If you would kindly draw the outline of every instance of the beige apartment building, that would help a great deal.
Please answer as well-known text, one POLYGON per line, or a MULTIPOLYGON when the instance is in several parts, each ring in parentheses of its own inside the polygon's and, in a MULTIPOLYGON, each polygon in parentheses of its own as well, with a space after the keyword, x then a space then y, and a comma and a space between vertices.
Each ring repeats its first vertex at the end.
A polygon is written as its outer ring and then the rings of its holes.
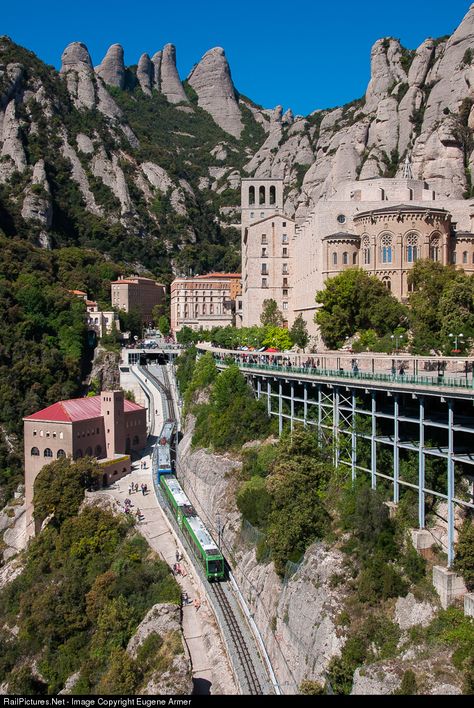
POLYGON ((117 332, 120 332, 120 321, 118 315, 113 311, 100 311, 98 305, 95 301, 86 300, 87 320, 88 329, 94 331, 100 339, 102 337, 107 333, 111 333, 114 325, 117 332))
POLYGON ((315 294, 324 288, 325 281, 351 267, 357 266, 378 277, 399 300, 405 301, 409 294, 408 273, 418 259, 427 258, 446 264, 453 264, 469 273, 474 273, 474 201, 440 199, 425 181, 412 179, 410 163, 406 162, 402 177, 343 182, 329 198, 321 199, 305 220, 298 224, 283 213, 283 180, 242 179, 242 326, 259 324, 263 299, 275 299, 289 327, 301 312, 311 335, 318 335, 314 319, 317 308, 315 294))
POLYGON ((24 418, 24 440, 25 486, 27 530, 28 535, 34 535, 33 505, 34 481, 43 466, 61 457, 69 457, 75 460, 84 457, 96 457, 103 470, 102 483, 105 486, 129 473, 131 461, 130 455, 145 447, 147 438, 146 421, 146 408, 124 399, 123 391, 104 391, 98 396, 61 401, 24 418))
POLYGON ((111 297, 112 307, 128 312, 135 310, 139 312, 144 323, 152 323, 153 319, 153 308, 157 305, 163 304, 165 300, 165 286, 149 278, 135 276, 127 278, 121 278, 111 283, 111 297))
POLYGON ((201 276, 176 278, 171 285, 171 328, 174 333, 178 332, 184 325, 196 330, 203 329, 211 329, 218 326, 223 327, 235 324, 237 302, 240 298, 241 286, 241 274, 229 273, 211 273, 201 276))

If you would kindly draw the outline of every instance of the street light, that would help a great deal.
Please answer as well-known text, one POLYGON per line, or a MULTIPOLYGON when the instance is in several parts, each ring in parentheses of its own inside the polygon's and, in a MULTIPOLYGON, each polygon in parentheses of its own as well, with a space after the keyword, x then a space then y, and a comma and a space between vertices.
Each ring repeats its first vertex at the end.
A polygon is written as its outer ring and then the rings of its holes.
POLYGON ((395 344, 395 347, 394 352, 398 351, 399 347, 399 343, 402 339, 403 341, 404 335, 402 334, 398 334, 400 335, 391 335, 392 343, 394 340, 395 344))
POLYGON ((450 332, 449 337, 450 339, 454 339, 454 348, 451 353, 459 353, 461 349, 458 349, 458 339, 461 345, 463 343, 464 335, 461 333, 456 335, 450 332))

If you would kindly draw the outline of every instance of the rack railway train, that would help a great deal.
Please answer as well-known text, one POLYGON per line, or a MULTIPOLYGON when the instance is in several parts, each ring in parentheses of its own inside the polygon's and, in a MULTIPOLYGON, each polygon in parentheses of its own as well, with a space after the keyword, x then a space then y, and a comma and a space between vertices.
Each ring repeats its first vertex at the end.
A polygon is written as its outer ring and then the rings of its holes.
POLYGON ((197 560, 203 568, 208 580, 219 580, 224 579, 225 573, 224 559, 219 549, 182 488, 174 473, 171 452, 171 448, 176 424, 171 420, 166 420, 163 426, 153 456, 153 476, 155 486, 159 486, 165 499, 183 534, 186 538, 197 560))

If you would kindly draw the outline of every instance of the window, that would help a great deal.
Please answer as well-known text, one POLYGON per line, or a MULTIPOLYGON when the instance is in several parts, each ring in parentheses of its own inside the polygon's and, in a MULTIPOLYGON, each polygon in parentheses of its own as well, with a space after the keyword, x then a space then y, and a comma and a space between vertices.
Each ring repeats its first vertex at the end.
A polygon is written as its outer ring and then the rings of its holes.
POLYGON ((288 248, 284 247, 282 253, 282 257, 288 257, 288 248))
POLYGON ((416 261, 418 257, 418 238, 417 234, 412 233, 407 235, 406 240, 406 258, 408 263, 412 263, 416 261))
POLYGON ((286 227, 287 224, 285 220, 283 223, 282 221, 282 226, 285 227, 286 227))
POLYGON ((85 456, 92 456, 92 449, 91 447, 87 447, 85 451, 85 456))
POLYGON ((35 429, 33 432, 33 436, 36 436, 37 435, 37 431, 35 429))
POLYGON ((32 447, 31 450, 31 455, 34 456, 39 456, 39 449, 36 447, 32 447))
POLYGON ((353 255, 353 260, 352 258, 353 265, 356 265, 357 263, 357 252, 354 252, 353 255))
POLYGON ((283 244, 287 244, 288 242, 288 235, 286 234, 282 234, 282 242, 283 244))
POLYGON ((334 266, 336 266, 338 262, 337 252, 334 252, 332 256, 332 262, 334 266))
POLYGON ((44 457, 52 458, 53 456, 52 450, 50 448, 46 448, 44 451, 44 457))
POLYGON ((139 438, 138 436, 134 436, 133 441, 133 445, 138 445, 139 443, 139 438))
POLYGON ((288 308, 288 302, 284 302, 282 303, 283 307, 283 310, 287 310, 288 308))
POLYGON ((266 263, 262 263, 261 268, 261 274, 264 275, 268 275, 268 267, 266 263))
POLYGON ((337 222, 340 224, 345 224, 346 222, 346 216, 343 214, 339 214, 337 217, 337 222))
POLYGON ((268 286, 267 284, 267 280, 266 278, 262 278, 262 286, 260 287, 265 288, 269 287, 268 286))
POLYGON ((264 212, 260 212, 260 217, 263 218, 264 218, 265 214, 264 212))
POLYGON ((95 453, 96 457, 100 457, 102 453, 102 449, 100 445, 97 445, 95 449, 95 453))
POLYGON ((76 452, 75 459, 82 458, 83 456, 82 450, 80 449, 79 448, 76 452))
POLYGON ((463 253, 463 264, 467 264, 468 262, 468 253, 469 252, 465 251, 463 253))
POLYGON ((46 437, 49 438, 50 436, 50 432, 48 431, 46 431, 46 437))
POLYGON ((267 252, 267 248, 262 248, 261 256, 262 258, 266 258, 268 256, 267 252))
POLYGON ((283 263, 282 266, 282 273, 283 275, 287 275, 289 274, 288 265, 287 263, 283 263))
POLYGON ((59 449, 57 453, 57 458, 61 458, 66 457, 66 454, 64 450, 63 449, 59 449))
POLYGON ((383 278, 382 282, 383 284, 387 289, 387 290, 391 291, 391 282, 390 278, 386 277, 387 278, 383 278))
POLYGON ((288 285, 288 280, 287 278, 283 278, 283 287, 287 287, 288 285))
POLYGON ((389 234, 384 234, 381 239, 381 258, 383 263, 392 263, 393 256, 392 245, 392 236, 389 234))
POLYGON ((345 252, 343 254, 343 265, 347 265, 348 263, 348 254, 349 253, 345 252))
POLYGON ((264 186, 260 186, 259 191, 259 203, 260 205, 264 205, 266 200, 265 192, 265 188, 264 186))
POLYGON ((288 289, 283 289, 283 297, 288 297, 288 289))
POLYGON ((456 264, 456 253, 455 250, 452 254, 452 264, 456 264))
POLYGON ((271 186, 269 192, 269 201, 270 205, 274 205, 276 202, 276 190, 275 186, 271 186))
POLYGON ((261 239, 261 244, 263 245, 267 245, 267 236, 266 234, 262 234, 261 239))
POLYGON ((438 261, 439 259, 439 246, 440 242, 439 237, 435 236, 433 237, 432 237, 430 241, 429 254, 430 259, 434 261, 438 261))
POLYGON ((250 186, 249 189, 249 205, 254 205, 255 203, 255 188, 254 186, 250 186))

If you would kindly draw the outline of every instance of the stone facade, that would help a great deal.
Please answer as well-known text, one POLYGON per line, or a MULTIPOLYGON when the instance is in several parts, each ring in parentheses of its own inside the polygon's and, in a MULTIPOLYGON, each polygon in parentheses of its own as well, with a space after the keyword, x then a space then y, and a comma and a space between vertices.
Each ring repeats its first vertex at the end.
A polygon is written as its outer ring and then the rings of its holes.
POLYGON ((124 399, 123 391, 103 391, 100 396, 58 402, 25 418, 24 423, 25 496, 26 502, 27 530, 28 535, 34 535, 33 505, 34 481, 43 466, 61 457, 69 457, 75 460, 85 457, 95 457, 104 470, 102 482, 106 485, 130 472, 130 456, 132 452, 137 452, 145 446, 147 437, 145 408, 124 399))
POLYGON ((165 299, 165 286, 148 278, 135 276, 128 278, 121 278, 111 283, 111 297, 112 307, 130 312, 134 310, 139 312, 144 323, 152 323, 153 319, 152 311, 155 306, 164 303, 165 299))
POLYGON ((381 280, 399 300, 405 301, 409 294, 408 273, 418 259, 430 259, 452 265, 474 274, 474 243, 473 220, 474 205, 468 200, 439 198, 426 182, 412 179, 411 167, 407 160, 404 178, 380 178, 343 182, 328 196, 322 198, 304 221, 297 223, 283 212, 283 180, 242 179, 242 326, 259 324, 263 301, 270 298, 276 301, 288 327, 301 312, 307 323, 309 334, 318 334, 314 319, 317 308, 315 294, 324 288, 325 281, 351 267, 360 267, 381 280))
POLYGON ((195 330, 229 326, 234 324, 236 319, 236 303, 241 291, 241 274, 227 273, 211 273, 203 276, 176 278, 171 285, 171 328, 174 333, 178 332, 182 327, 187 326, 195 330))
POLYGON ((94 331, 100 339, 104 334, 112 332, 113 326, 115 323, 115 329, 120 332, 120 322, 117 314, 113 311, 100 311, 97 302, 86 300, 87 316, 87 321, 88 329, 94 331))

